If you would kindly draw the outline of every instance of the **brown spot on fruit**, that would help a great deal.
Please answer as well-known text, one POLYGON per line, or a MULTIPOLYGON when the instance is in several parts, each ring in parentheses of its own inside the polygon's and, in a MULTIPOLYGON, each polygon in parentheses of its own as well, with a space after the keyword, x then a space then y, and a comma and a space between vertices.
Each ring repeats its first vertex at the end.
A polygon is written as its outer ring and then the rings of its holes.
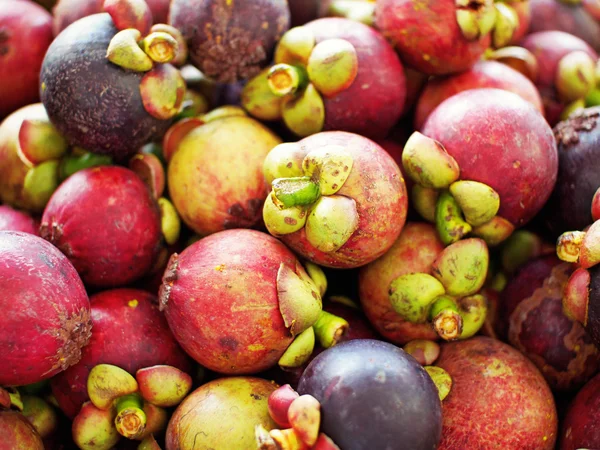
POLYGON ((568 147, 579 143, 579 132, 584 131, 592 131, 596 126, 600 112, 597 111, 591 112, 584 110, 580 110, 571 115, 568 120, 561 122, 555 127, 554 132, 555 137, 558 143, 566 147, 568 147))

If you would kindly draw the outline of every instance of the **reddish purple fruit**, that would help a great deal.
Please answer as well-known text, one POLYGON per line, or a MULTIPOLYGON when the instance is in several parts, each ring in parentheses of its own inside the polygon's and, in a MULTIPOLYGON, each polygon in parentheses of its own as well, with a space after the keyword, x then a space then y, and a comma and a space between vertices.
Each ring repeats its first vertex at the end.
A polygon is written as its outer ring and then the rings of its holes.
POLYGON ((503 64, 493 61, 480 61, 467 71, 459 74, 441 78, 436 78, 429 80, 420 96, 416 107, 414 123, 416 129, 421 129, 427 118, 435 108, 445 100, 460 92, 477 88, 496 88, 506 90, 517 94, 529 102, 539 111, 543 114, 543 107, 541 97, 534 84, 522 74, 503 64))
POLYGON ((460 2, 453 0, 427 0, 416 2, 412 0, 377 0, 376 5, 376 25, 395 46, 402 60, 412 67, 429 75, 441 75, 465 71, 477 62, 490 44, 490 32, 494 22, 493 16, 490 24, 481 23, 489 20, 478 15, 481 11, 494 12, 489 3, 481 0, 460 2), (459 9, 466 14, 469 24, 460 26, 456 16, 459 9), (464 2, 462 8, 457 5, 464 2))
POLYGON ((552 394, 542 375, 532 363, 518 351, 500 341, 484 337, 475 337, 469 340, 443 344, 440 356, 435 364, 448 372, 452 379, 452 387, 449 394, 442 402, 443 414, 443 430, 439 450, 463 450, 467 448, 488 448, 553 450, 557 435, 557 415, 552 394))
POLYGON ((600 25, 598 13, 598 8, 596 0, 573 1, 555 0, 529 0, 531 11, 531 23, 529 29, 530 33, 555 30, 565 32, 576 36, 585 41, 597 51, 600 51, 600 25))
POLYGON ((81 357, 81 349, 89 342, 91 327, 89 301, 82 282, 71 263, 54 247, 39 237, 27 233, 2 231, 0 235, 0 275, 0 309, 3 313, 0 317, 0 359, 5 367, 0 372, 0 385, 23 385, 35 383, 53 376, 78 362, 81 357))
POLYGON ((597 426, 600 419, 600 375, 597 375, 581 389, 571 403, 562 425, 560 444, 560 450, 576 450, 584 448, 595 449, 600 447, 600 427, 597 426))
MULTIPOLYGON (((568 318, 563 312, 563 293, 572 270, 570 264, 566 263, 555 265, 542 282, 536 285, 525 277, 526 272, 536 271, 536 259, 522 268, 519 274, 521 280, 526 280, 527 285, 522 288, 527 290, 531 288, 536 289, 526 297, 512 299, 519 301, 509 319, 508 339, 512 345, 528 357, 541 371, 551 388, 559 390, 568 390, 580 387, 595 374, 600 366, 600 355, 590 336, 585 331, 583 325, 568 318)), ((514 292, 513 281, 506 287, 514 292)))
POLYGON ((83 350, 80 362, 54 378, 51 383, 52 392, 63 412, 73 418, 88 398, 87 389, 87 380, 90 370, 98 364, 110 364, 118 366, 133 375, 140 369, 157 365, 171 365, 187 373, 191 370, 190 360, 181 349, 173 337, 163 316, 159 311, 155 296, 144 291, 129 289, 117 289, 103 292, 90 297, 93 332, 89 343, 83 350))
POLYGON ((170 7, 169 18, 170 24, 179 29, 188 42, 191 62, 206 75, 221 82, 231 82, 249 78, 257 74, 270 60, 275 44, 290 26, 290 13, 286 0, 246 0, 242 1, 216 0, 173 0, 170 7))
POLYGON ((23 106, 36 102, 39 98, 39 73, 45 53, 53 39, 52 32, 52 17, 48 12, 38 5, 28 0, 16 0, 9 4, 5 3, 0 10, 0 81, 0 99, 0 120, 12 112, 23 106))
POLYGON ((172 332, 185 351, 204 367, 217 372, 229 374, 256 373, 274 366, 293 340, 294 323, 303 324, 301 332, 314 322, 294 314, 296 294, 303 305, 315 301, 317 314, 321 308, 317 289, 312 282, 305 282, 306 274, 293 253, 279 241, 267 234, 251 230, 237 229, 215 233, 189 246, 180 254, 173 255, 165 272, 159 298, 172 332), (286 315, 285 307, 289 307, 293 310, 286 315))
POLYGON ((409 223, 404 228, 398 239, 385 255, 361 269, 359 276, 360 300, 365 313, 370 322, 381 335, 396 344, 401 345, 415 339, 424 339, 435 340, 439 337, 429 324, 414 324, 404 320, 394 309, 391 304, 388 291, 391 282, 398 277, 405 274, 422 272, 430 273, 432 264, 444 247, 432 225, 423 223, 409 223))
POLYGON ((0 442, 3 449, 10 450, 44 450, 44 446, 43 441, 30 422, 19 412, 7 410, 8 411, 0 411, 0 442))
MULTIPOLYGON (((53 8, 53 30, 55 37, 67 27, 74 22, 84 17, 104 12, 103 4, 105 0, 59 0, 53 8)), ((145 0, 151 10, 154 23, 167 23, 170 0, 145 0)))
POLYGON ((158 206, 143 182, 131 170, 115 166, 105 166, 77 172, 61 184, 50 200, 43 214, 40 230, 40 235, 55 245, 71 260, 86 284, 101 287, 125 285, 141 277, 149 271, 160 247, 161 238, 160 217, 158 206))
POLYGON ((469 90, 456 95, 443 102, 429 117, 423 128, 423 134, 441 143, 458 164, 460 171, 460 179, 481 182, 492 188, 499 194, 500 202, 499 216, 507 220, 516 227, 521 227, 531 220, 546 202, 556 182, 558 160, 555 141, 550 127, 538 110, 517 95, 503 90, 486 88, 469 90))
POLYGON ((17 210, 5 205, 0 205, 0 231, 19 231, 37 235, 39 235, 38 231, 39 225, 34 219, 25 212, 17 210))

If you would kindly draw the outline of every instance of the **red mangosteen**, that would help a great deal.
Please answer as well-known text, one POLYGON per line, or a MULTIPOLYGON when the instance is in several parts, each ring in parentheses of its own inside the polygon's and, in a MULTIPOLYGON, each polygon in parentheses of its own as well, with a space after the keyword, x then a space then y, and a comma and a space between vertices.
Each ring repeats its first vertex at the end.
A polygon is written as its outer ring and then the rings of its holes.
POLYGON ((178 345, 170 331, 164 317, 159 311, 155 296, 143 291, 131 289, 117 289, 106 291, 93 295, 90 299, 93 330, 89 344, 82 350, 81 361, 51 380, 52 392, 63 412, 71 418, 78 413, 83 403, 88 400, 87 381, 90 372, 97 364, 109 364, 117 366, 134 375, 140 369, 157 365, 168 365, 173 366, 187 373, 191 372, 191 362, 178 345))
POLYGON ((421 130, 427 118, 435 108, 445 100, 460 92, 477 88, 494 88, 506 90, 519 95, 524 99, 528 101, 539 111, 543 114, 543 107, 541 97, 534 84, 522 74, 508 66, 494 61, 480 61, 468 70, 462 73, 446 77, 434 78, 428 81, 418 100, 415 113, 414 124, 416 129, 421 130))
POLYGON ((290 20, 290 11, 286 0, 247 0, 243 1, 215 0, 173 0, 170 5, 169 18, 170 24, 180 30, 189 45, 191 62, 206 75, 221 82, 233 82, 249 78, 257 74, 269 61, 276 43, 289 28, 290 20))
POLYGON ((380 33, 368 26, 352 20, 340 18, 323 18, 292 29, 283 36, 276 49, 273 66, 265 70, 248 82, 242 93, 242 104, 249 113, 261 120, 273 121, 282 119, 288 129, 298 136, 303 137, 322 131, 332 130, 353 132, 374 139, 384 139, 401 116, 407 93, 405 75, 401 62, 391 46, 380 33))
MULTIPOLYGON (((179 254, 173 255, 165 272, 159 296, 160 303, 174 335, 185 351, 204 367, 224 374, 243 374, 254 373, 274 367, 297 337, 301 338, 317 321, 321 313, 321 298, 318 288, 292 252, 280 242, 267 234, 251 230, 238 229, 218 232, 196 242, 179 254)), ((311 355, 311 347, 305 356, 311 355)))
POLYGON ((431 265, 444 247, 432 225, 424 223, 409 223, 404 228, 398 239, 390 249, 381 257, 361 269, 359 277, 360 300, 364 312, 369 321, 381 335, 395 344, 402 345, 415 339, 428 339, 433 340, 438 338, 437 334, 429 324, 414 324, 406 320, 394 310, 389 297, 388 287, 392 281, 401 275, 420 272, 429 272, 431 265))
POLYGON ((597 149, 600 144, 600 107, 591 107, 574 113, 571 117, 557 125, 554 130, 558 149, 559 164, 557 182, 552 196, 544 210, 544 222, 554 238, 564 232, 575 230, 582 230, 594 221, 590 207, 596 191, 600 186, 600 162, 597 157, 597 149))
POLYGON ((151 269, 161 245, 161 214, 157 203, 146 186, 132 170, 116 166, 103 166, 77 172, 60 185, 48 203, 41 220, 40 235, 56 246, 71 260, 85 283, 90 286, 103 287, 124 285, 139 279, 151 269))
MULTIPOLYGON (((240 116, 225 117, 205 123, 198 121, 195 127, 179 140, 169 161, 168 180, 170 197, 185 223, 198 234, 205 235, 231 228, 256 228, 262 226, 262 207, 268 191, 263 174, 263 163, 267 155, 281 140, 265 126, 244 114, 240 116)), ((166 138, 187 124, 178 122, 168 133, 166 138)))
POLYGON ((23 385, 35 383, 49 378, 77 363, 81 357, 81 349, 89 342, 91 327, 89 301, 84 287, 75 269, 68 259, 53 246, 44 240, 29 233, 2 231, 0 235, 0 259, 3 263, 0 268, 0 284, 1 288, 0 305, 3 313, 0 319, 0 357, 5 367, 0 373, 0 385, 23 385))
POLYGON ((477 62, 491 43, 491 31, 494 27, 496 19, 493 0, 427 0, 416 3, 412 0, 376 0, 375 24, 394 45, 403 61, 413 68, 429 75, 441 75, 465 71, 477 62))
POLYGON ((19 231, 28 233, 38 235, 39 224, 31 216, 24 212, 17 210, 5 205, 0 205, 0 231, 19 231))
POLYGON ((428 374, 416 360, 401 349, 389 343, 368 339, 358 339, 339 344, 318 355, 308 366, 299 382, 298 393, 302 395, 310 395, 318 400, 322 412, 321 429, 342 450, 356 450, 370 448, 382 449, 397 445, 416 450, 435 450, 439 441, 442 419, 440 401, 436 386, 428 374))
POLYGON ((120 29, 115 24, 116 14, 101 13, 85 17, 76 21, 59 34, 48 49, 42 66, 40 78, 41 99, 52 122, 70 143, 91 152, 108 155, 122 160, 132 155, 145 144, 162 137, 181 107, 185 91, 185 83, 179 71, 168 62, 174 60, 184 48, 176 38, 179 33, 170 26, 172 35, 163 31, 147 30, 152 21, 143 21, 142 31, 119 22, 120 29))
POLYGON ((45 53, 53 39, 52 32, 52 17, 45 9, 29 0, 17 0, 5 5, 0 11, 0 78, 2 82, 0 86, 0 120, 17 109, 39 100, 39 73, 45 53))
POLYGON ((481 292, 488 271, 489 257, 487 246, 481 239, 469 239, 455 243, 445 248, 432 225, 420 223, 410 223, 405 228, 396 243, 385 255, 360 270, 359 279, 360 298, 367 317, 382 335, 396 343, 403 344, 415 339, 437 339, 438 335, 446 340, 465 339, 472 336, 483 326, 487 311, 487 300, 481 292))
POLYGON ((538 367, 552 389, 561 390, 571 390, 579 388, 595 374, 600 366, 600 355, 590 336, 586 333, 582 324, 567 317, 563 311, 563 293, 573 269, 569 263, 561 263, 553 257, 546 257, 539 260, 533 260, 521 269, 517 278, 509 283, 503 296, 514 304, 514 309, 509 317, 508 339, 511 344, 525 355, 538 367), (541 282, 535 279, 537 274, 543 271, 540 267, 546 267, 549 271, 541 282), (524 296, 517 295, 519 290, 534 291, 524 296), (555 263, 550 267, 550 260, 555 263))
POLYGON ((353 268, 369 263, 386 252, 392 245, 400 233, 405 222, 407 207, 406 187, 399 168, 387 152, 374 142, 359 135, 343 132, 321 132, 295 143, 285 143, 273 148, 264 163, 264 171, 267 182, 272 188, 263 208, 263 218, 270 233, 281 238, 283 242, 311 262, 333 268, 353 268))
POLYGON ((559 31, 543 31, 526 36, 520 45, 531 53, 537 61, 538 71, 535 81, 544 102, 546 118, 552 127, 562 118, 561 116, 568 106, 577 102, 581 102, 596 85, 595 70, 598 55, 586 42, 573 35, 559 31))
POLYGON ((442 401, 443 421, 442 437, 438 450, 462 450, 468 448, 490 448, 552 450, 557 439, 557 414, 552 393, 538 369, 522 354, 508 345, 488 337, 475 337, 465 341, 443 344, 436 365, 446 371, 452 379, 452 386, 449 395, 442 401))
POLYGON ((552 30, 561 31, 574 35, 585 41, 597 51, 600 51, 600 9, 596 0, 529 0, 532 18, 530 25, 529 32, 533 33, 552 30))
POLYGON ((560 443, 560 450, 576 450, 584 448, 593 449, 600 448, 600 427, 597 426, 600 419, 600 375, 597 375, 580 390, 570 404, 565 418, 562 424, 560 443))
MULTIPOLYGON (((55 37, 71 24, 76 21, 84 17, 104 12, 104 0, 59 0, 53 8, 53 30, 55 37)), ((170 0, 145 0, 152 14, 153 23, 167 23, 170 0)))
POLYGON ((464 91, 445 100, 430 114, 421 132, 415 132, 405 145, 402 158, 405 171, 417 185, 412 188, 413 204, 422 216, 435 224, 441 239, 447 245, 469 235, 481 237, 491 246, 497 245, 510 236, 513 230, 526 224, 537 214, 549 197, 556 182, 558 163, 556 144, 550 127, 540 112, 533 105, 514 93, 498 89, 484 88, 464 91))

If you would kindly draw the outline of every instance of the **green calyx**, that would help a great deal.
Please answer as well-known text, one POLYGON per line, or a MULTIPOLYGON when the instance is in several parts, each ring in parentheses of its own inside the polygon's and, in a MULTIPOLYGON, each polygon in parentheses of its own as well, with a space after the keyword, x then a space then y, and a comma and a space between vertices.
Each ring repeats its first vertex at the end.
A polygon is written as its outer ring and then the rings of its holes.
POLYGON ((471 41, 479 39, 485 36, 493 29, 496 22, 496 11, 493 0, 455 0, 456 10, 456 19, 459 27, 464 38, 471 41))
POLYGON ((425 323, 429 317, 429 312, 432 304, 436 298, 444 294, 445 290, 443 286, 437 279, 430 275, 425 273, 411 273, 399 277, 393 280, 389 288, 389 296, 394 310, 406 320, 412 323, 425 323))
POLYGON ((452 379, 449 373, 443 369, 439 367, 435 366, 425 366, 424 368, 427 372, 431 378, 435 385, 438 391, 440 401, 443 401, 451 391, 452 383, 452 379))
POLYGON ((341 190, 351 173, 353 165, 353 157, 340 146, 326 146, 312 151, 305 155, 298 144, 280 144, 268 154, 263 167, 266 179, 272 183, 272 190, 263 207, 263 219, 270 233, 277 236, 293 233, 305 227, 307 240, 317 249, 324 252, 334 252, 343 246, 358 227, 359 220, 356 202, 348 197, 336 194, 341 190), (281 175, 295 175, 291 177, 281 177, 281 175))
POLYGON ((440 193, 436 206, 435 219, 436 227, 439 237, 445 245, 453 244, 461 239, 471 232, 472 228, 470 224, 464 220, 460 207, 452 195, 447 190, 440 193))
POLYGON ((278 363, 281 368, 293 368, 300 367, 307 362, 313 352, 315 344, 315 333, 313 327, 310 327, 298 335, 286 350, 279 360, 278 363))
POLYGON ((512 39, 515 32, 519 26, 519 18, 517 13, 514 8, 505 3, 499 2, 494 4, 496 12, 496 20, 493 32, 492 33, 492 41, 495 48, 505 47, 512 39))
POLYGON ((311 30, 306 27, 294 27, 283 35, 275 51, 275 64, 262 72, 248 82, 242 93, 242 105, 253 116, 263 120, 275 120, 282 119, 288 128, 295 134, 302 138, 322 131, 325 123, 325 109, 323 97, 330 98, 346 90, 353 84, 358 72, 358 57, 356 49, 349 41, 341 39, 328 39, 317 43, 311 30))

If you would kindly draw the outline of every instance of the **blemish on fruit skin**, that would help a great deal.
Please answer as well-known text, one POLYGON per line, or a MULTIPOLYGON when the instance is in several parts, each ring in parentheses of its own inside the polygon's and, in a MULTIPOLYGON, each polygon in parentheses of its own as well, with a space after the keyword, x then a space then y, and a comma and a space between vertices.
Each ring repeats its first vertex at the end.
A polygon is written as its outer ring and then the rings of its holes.
POLYGON ((220 264, 218 265, 213 269, 216 271, 222 272, 226 269, 226 265, 224 264, 220 264))
POLYGON ((137 299, 133 299, 128 302, 128 306, 132 308, 136 308, 138 306, 139 302, 137 299))

